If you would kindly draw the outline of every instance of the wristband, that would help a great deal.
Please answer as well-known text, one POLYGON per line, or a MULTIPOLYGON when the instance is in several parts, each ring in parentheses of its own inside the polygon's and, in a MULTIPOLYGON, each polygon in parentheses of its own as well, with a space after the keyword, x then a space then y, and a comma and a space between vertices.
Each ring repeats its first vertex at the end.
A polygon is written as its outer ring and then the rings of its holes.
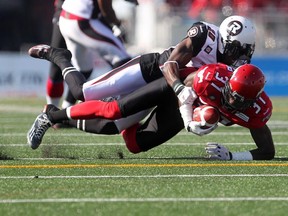
POLYGON ((248 152, 237 152, 231 153, 232 155, 231 160, 239 160, 243 161, 243 160, 247 161, 249 160, 253 160, 253 156, 252 156, 251 152, 247 151, 248 152))
POLYGON ((172 85, 172 87, 174 91, 176 94, 177 95, 181 94, 180 93, 185 87, 180 80, 176 80, 172 85))
POLYGON ((167 61, 164 63, 164 67, 166 64, 174 63, 172 64, 176 64, 178 69, 179 69, 179 65, 177 61, 167 61))

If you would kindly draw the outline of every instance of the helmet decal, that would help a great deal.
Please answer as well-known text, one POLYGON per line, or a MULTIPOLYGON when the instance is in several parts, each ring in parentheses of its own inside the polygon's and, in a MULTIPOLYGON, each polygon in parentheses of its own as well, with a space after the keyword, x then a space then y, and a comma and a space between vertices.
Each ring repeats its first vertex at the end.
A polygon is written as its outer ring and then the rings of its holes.
POLYGON ((254 24, 248 19, 242 16, 236 16, 232 16, 228 17, 223 21, 219 27, 219 34, 220 36, 218 40, 218 47, 219 51, 223 54, 223 63, 234 65, 240 65, 241 61, 238 62, 239 59, 243 57, 250 63, 250 60, 253 54, 255 49, 256 37, 256 32, 254 24))
POLYGON ((241 33, 243 28, 243 24, 239 21, 235 20, 233 22, 232 20, 229 24, 228 22, 227 29, 227 31, 228 35, 233 36, 235 36, 241 33))

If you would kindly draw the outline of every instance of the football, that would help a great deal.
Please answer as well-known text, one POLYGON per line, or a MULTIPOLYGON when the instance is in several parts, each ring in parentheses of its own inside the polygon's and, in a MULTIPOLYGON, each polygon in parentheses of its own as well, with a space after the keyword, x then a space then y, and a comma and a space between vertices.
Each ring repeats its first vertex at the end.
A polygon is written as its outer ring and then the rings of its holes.
POLYGON ((209 105, 202 105, 198 107, 196 107, 193 111, 193 121, 202 122, 206 123, 205 124, 205 126, 200 127, 204 129, 205 129, 213 126, 218 123, 220 119, 220 115, 218 110, 214 107, 209 105))

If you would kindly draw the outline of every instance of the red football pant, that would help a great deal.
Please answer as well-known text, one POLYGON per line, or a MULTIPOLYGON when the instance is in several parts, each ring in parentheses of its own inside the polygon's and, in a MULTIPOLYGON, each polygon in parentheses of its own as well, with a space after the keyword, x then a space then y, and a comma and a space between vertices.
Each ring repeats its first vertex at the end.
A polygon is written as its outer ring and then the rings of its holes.
POLYGON ((122 117, 120 109, 117 102, 118 101, 106 102, 95 100, 90 100, 92 101, 87 101, 74 105, 67 109, 70 109, 70 117, 73 119, 85 119, 104 118, 114 120, 122 117))

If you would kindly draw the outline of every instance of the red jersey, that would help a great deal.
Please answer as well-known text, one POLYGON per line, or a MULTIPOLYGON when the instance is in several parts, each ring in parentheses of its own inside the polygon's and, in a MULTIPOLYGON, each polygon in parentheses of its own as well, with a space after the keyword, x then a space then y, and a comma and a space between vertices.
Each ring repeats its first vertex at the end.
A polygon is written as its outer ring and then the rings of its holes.
POLYGON ((243 111, 230 111, 225 108, 222 104, 222 94, 221 90, 225 85, 226 81, 229 80, 233 73, 233 69, 227 65, 221 64, 212 64, 201 67, 197 72, 194 79, 193 86, 194 91, 198 95, 200 103, 212 105, 218 109, 221 115, 221 119, 220 122, 224 125, 229 126, 233 124, 237 124, 244 127, 249 128, 258 128, 263 127, 270 118, 272 114, 272 103, 271 101, 265 92, 261 92, 260 96, 252 106, 243 111))

